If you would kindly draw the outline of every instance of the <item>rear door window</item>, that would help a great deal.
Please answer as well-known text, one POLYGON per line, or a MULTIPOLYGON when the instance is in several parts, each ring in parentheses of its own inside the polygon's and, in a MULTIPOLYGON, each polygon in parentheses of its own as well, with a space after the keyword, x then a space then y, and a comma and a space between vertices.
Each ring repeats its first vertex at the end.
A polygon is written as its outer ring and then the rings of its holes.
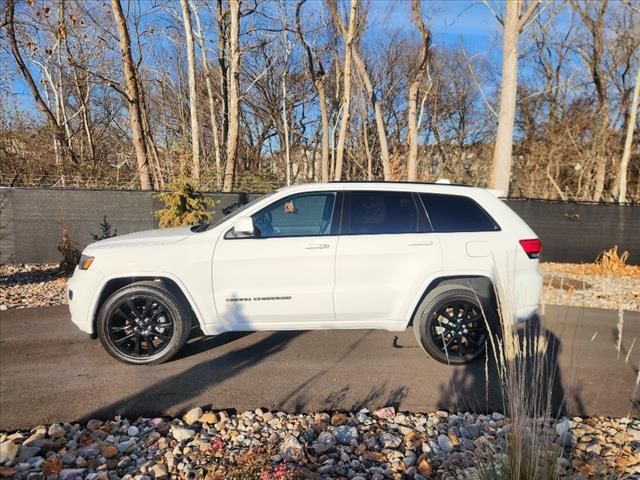
POLYGON ((359 235, 376 234, 387 234, 418 233, 428 231, 426 219, 412 192, 352 191, 345 194, 345 206, 343 212, 341 234, 359 235))
POLYGON ((500 228, 490 215, 471 198, 459 195, 434 194, 430 193, 421 193, 420 197, 425 207, 434 232, 469 232, 498 231, 500 228))

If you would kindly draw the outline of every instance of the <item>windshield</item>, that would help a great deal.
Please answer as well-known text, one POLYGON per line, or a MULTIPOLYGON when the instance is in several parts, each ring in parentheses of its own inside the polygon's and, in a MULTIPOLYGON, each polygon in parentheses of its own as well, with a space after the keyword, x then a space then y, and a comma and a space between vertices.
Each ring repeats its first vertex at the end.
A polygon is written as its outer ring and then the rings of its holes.
POLYGON ((235 216, 240 214, 247 209, 266 198, 274 194, 275 192, 265 194, 237 208, 232 211, 223 217, 208 225, 206 229, 207 230, 214 228, 231 218, 235 216))

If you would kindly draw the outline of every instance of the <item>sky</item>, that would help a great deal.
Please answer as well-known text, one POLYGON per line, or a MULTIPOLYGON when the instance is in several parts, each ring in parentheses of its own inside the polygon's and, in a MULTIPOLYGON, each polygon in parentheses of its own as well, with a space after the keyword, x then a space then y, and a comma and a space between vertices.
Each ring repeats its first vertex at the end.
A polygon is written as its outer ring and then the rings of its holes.
MULTIPOLYGON (((491 48, 491 42, 495 40, 499 25, 486 6, 479 0, 429 0, 423 2, 423 17, 428 21, 432 31, 434 46, 444 45, 445 46, 454 45, 461 41, 469 51, 481 52, 491 48)), ((411 2, 407 0, 370 0, 370 10, 369 14, 372 24, 375 22, 383 25, 387 28, 394 27, 401 28, 405 27, 415 29, 411 20, 411 2)))

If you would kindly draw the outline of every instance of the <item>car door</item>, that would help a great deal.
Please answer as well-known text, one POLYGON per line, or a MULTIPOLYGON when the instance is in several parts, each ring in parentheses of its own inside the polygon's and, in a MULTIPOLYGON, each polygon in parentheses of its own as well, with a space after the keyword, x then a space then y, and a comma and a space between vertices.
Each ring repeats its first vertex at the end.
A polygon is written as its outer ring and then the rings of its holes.
POLYGON ((335 276, 335 257, 337 242, 337 228, 333 220, 337 214, 338 196, 334 191, 297 194, 280 199, 251 216, 256 230, 254 237, 234 239, 232 231, 227 232, 216 244, 213 260, 214 299, 219 317, 229 329, 300 329, 328 326, 335 320, 335 316, 332 296, 335 276))
POLYGON ((341 231, 336 258, 336 281, 334 295, 337 323, 351 324, 355 327, 378 328, 393 327, 392 323, 401 321, 405 318, 407 310, 428 277, 442 270, 441 248, 436 234, 432 233, 423 207, 418 196, 411 192, 395 191, 345 191, 341 231))

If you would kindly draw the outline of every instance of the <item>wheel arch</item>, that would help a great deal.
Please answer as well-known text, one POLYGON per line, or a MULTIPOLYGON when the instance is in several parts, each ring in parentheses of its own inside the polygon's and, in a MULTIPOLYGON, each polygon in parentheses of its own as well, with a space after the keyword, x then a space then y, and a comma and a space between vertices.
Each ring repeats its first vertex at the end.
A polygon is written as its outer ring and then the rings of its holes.
POLYGON ((122 288, 135 283, 143 281, 149 281, 160 282, 186 306, 190 311, 194 319, 202 326, 202 320, 192 298, 188 296, 185 289, 178 280, 166 275, 135 275, 131 276, 120 276, 109 278, 102 286, 92 309, 92 337, 97 337, 97 321, 100 310, 105 301, 114 293, 122 288))
POLYGON ((406 327, 413 325, 414 318, 420 305, 426 296, 437 287, 448 284, 467 286, 477 292, 479 297, 488 299, 493 307, 497 309, 498 303, 496 291, 493 280, 490 275, 483 273, 475 273, 471 274, 464 274, 443 276, 432 279, 424 289, 417 299, 412 305, 407 322, 406 327))

